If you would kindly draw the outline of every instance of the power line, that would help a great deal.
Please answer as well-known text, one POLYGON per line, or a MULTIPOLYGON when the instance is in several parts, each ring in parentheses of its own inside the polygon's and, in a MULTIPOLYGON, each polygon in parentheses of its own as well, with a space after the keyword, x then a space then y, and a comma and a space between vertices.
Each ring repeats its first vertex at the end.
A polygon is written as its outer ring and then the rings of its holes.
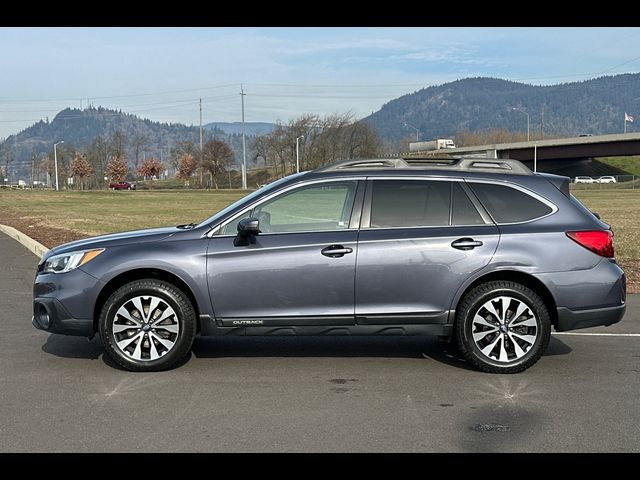
MULTIPOLYGON (((231 84, 227 84, 196 88, 190 89, 174 90, 159 92, 145 93, 104 96, 83 96, 83 98, 87 98, 92 100, 97 99, 126 98, 132 97, 149 96, 170 94, 192 92, 213 89, 238 86, 236 82, 231 84)), ((78 96, 73 97, 52 99, 41 99, 37 100, 33 99, 27 100, 26 99, 20 100, 13 99, 7 100, 0 99, 0 103, 28 103, 49 102, 78 101, 78 96)))
MULTIPOLYGON (((167 106, 193 103, 199 101, 196 99, 183 99, 185 100, 180 100, 157 102, 138 104, 115 105, 109 109, 120 108, 127 108, 139 106, 144 106, 167 105, 167 106)), ((0 113, 46 113, 56 110, 52 107, 51 109, 39 110, 0 110, 0 113)), ((214 101, 218 99, 236 98, 235 94, 228 94, 230 95, 225 95, 209 97, 203 97, 203 100, 214 101)))
POLYGON ((597 73, 597 74, 601 74, 609 72, 618 68, 629 63, 636 62, 634 61, 640 60, 640 56, 639 56, 632 59, 619 64, 609 69, 597 73))
POLYGON ((256 97, 268 97, 291 98, 342 98, 349 99, 372 98, 389 98, 390 95, 364 96, 365 95, 318 95, 308 94, 306 95, 302 94, 296 95, 298 94, 247 94, 245 95, 256 97))
POLYGON ((246 83, 246 85, 257 86, 271 86, 294 87, 328 88, 338 87, 339 88, 362 88, 399 87, 422 86, 431 84, 428 82, 422 82, 420 83, 394 84, 311 84, 303 83, 299 84, 291 83, 287 84, 273 83, 246 83))
POLYGON ((534 77, 520 78, 514 79, 514 81, 527 80, 550 79, 558 78, 575 77, 592 77, 606 73, 610 72, 620 67, 633 62, 640 60, 640 56, 626 61, 604 70, 603 71, 587 73, 572 74, 558 75, 542 77, 534 77))

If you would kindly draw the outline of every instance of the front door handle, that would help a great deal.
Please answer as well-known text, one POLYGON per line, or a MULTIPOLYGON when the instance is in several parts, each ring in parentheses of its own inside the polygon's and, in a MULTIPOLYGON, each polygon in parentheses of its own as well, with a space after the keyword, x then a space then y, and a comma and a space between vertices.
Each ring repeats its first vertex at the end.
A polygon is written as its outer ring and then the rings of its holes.
POLYGON ((461 238, 451 243, 451 247, 461 250, 470 250, 483 245, 483 242, 479 241, 475 241, 474 239, 465 237, 466 238, 461 238))
POLYGON ((341 245, 331 245, 321 250, 321 254, 328 257, 333 258, 338 258, 353 252, 352 248, 345 247, 341 245))

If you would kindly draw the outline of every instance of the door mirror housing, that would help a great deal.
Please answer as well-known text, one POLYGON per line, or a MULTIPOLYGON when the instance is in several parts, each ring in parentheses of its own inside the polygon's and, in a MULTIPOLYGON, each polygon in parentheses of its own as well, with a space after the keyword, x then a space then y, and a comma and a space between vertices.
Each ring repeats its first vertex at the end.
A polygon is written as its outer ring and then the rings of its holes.
POLYGON ((251 217, 243 219, 238 223, 237 230, 237 235, 234 241, 234 246, 247 246, 251 241, 251 237, 260 234, 259 225, 259 219, 251 217))

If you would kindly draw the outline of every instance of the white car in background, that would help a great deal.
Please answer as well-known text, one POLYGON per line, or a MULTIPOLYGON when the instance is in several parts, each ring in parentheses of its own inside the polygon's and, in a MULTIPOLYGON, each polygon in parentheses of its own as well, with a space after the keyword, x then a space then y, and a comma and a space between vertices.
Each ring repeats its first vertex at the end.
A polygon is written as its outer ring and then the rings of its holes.
POLYGON ((596 180, 598 184, 599 183, 617 183, 617 181, 615 177, 613 176, 603 176, 596 180))
POLYGON ((598 182, 591 177, 587 176, 578 176, 576 177, 575 178, 574 183, 584 183, 589 184, 596 183, 598 182))

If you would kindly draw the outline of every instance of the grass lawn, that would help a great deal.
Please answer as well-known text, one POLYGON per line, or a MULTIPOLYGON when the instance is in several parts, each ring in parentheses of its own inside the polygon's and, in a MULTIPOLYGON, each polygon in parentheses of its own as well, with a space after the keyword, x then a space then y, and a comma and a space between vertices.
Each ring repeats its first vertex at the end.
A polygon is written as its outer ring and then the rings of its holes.
MULTIPOLYGON (((191 190, 178 190, 119 192, 106 191, 98 192, 59 192, 30 190, 18 191, 2 190, 0 194, 0 222, 24 229, 24 225, 33 225, 35 229, 24 231, 30 235, 39 227, 54 227, 73 232, 79 237, 98 234, 201 221, 244 195, 240 190, 199 191, 191 190)), ((598 185, 602 188, 572 189, 573 193, 590 209, 599 213, 604 221, 612 225, 615 232, 616 256, 628 275, 629 291, 640 292, 640 189, 625 189, 598 185)), ((60 242, 39 240, 48 247, 60 242)))
POLYGON ((210 190, 114 191, 57 192, 30 190, 0 191, 0 220, 4 211, 40 224, 72 230, 87 235, 94 235, 161 226, 168 226, 193 222, 198 223, 246 194, 242 190, 210 190))
POLYGON ((605 157, 597 158, 597 160, 608 165, 618 168, 627 172, 631 175, 640 176, 640 156, 623 156, 619 157, 605 157))

